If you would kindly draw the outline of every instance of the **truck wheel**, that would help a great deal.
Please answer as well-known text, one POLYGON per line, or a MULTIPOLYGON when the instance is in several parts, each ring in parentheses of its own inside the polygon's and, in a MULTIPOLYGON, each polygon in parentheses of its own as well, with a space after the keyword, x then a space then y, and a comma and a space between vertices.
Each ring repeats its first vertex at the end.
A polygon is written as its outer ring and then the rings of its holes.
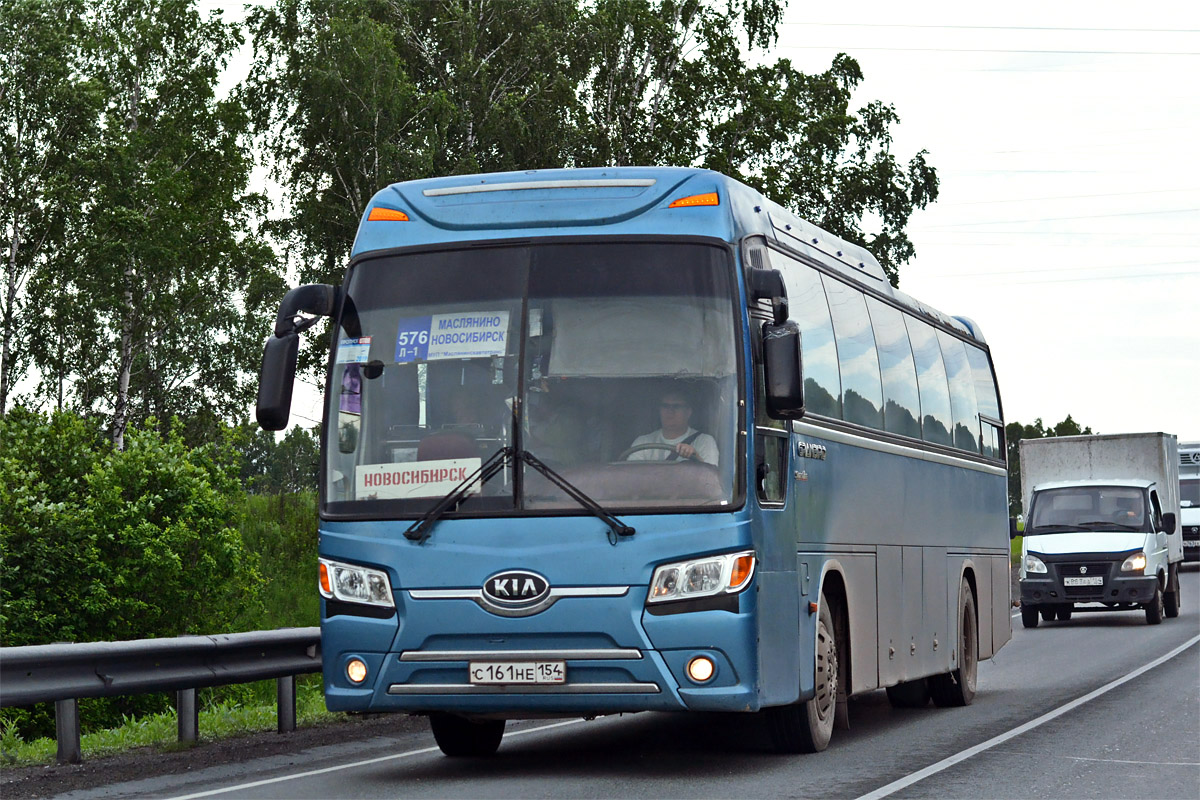
POLYGON ((1037 607, 1033 606, 1029 606, 1021 605, 1021 615, 1023 627, 1028 628, 1036 628, 1039 623, 1039 613, 1037 607))
POLYGON ((1179 585, 1177 571, 1179 565, 1171 565, 1168 580, 1168 587, 1172 590, 1164 592, 1164 612, 1166 617, 1171 618, 1176 618, 1179 614, 1179 585))
POLYGON ((1063 621, 1067 621, 1071 619, 1073 611, 1073 603, 1068 603, 1058 607, 1056 614, 1058 620, 1063 621))
POLYGON ((949 673, 928 677, 929 691, 934 704, 939 707, 970 706, 976 693, 978 658, 978 630, 977 617, 972 591, 966 582, 961 585, 958 618, 959 635, 958 640, 958 668, 949 673))
POLYGON ((1047 606, 1042 609, 1042 622, 1054 622, 1054 606, 1047 606))
POLYGON ((837 629, 826 597, 822 597, 818 619, 816 653, 815 696, 809 700, 765 709, 764 714, 768 732, 775 750, 782 753, 809 753, 823 751, 828 746, 833 730, 840 682, 845 676, 845 671, 840 662, 839 643, 835 633, 837 629))
POLYGON ((1164 613, 1167 618, 1175 618, 1179 616, 1179 611, 1178 596, 1177 592, 1173 591, 1164 593, 1163 597, 1164 613))
POLYGON ((444 754, 450 757, 478 757, 491 756, 496 752, 501 742, 505 728, 505 720, 473 720, 447 713, 439 712, 430 715, 430 723, 435 740, 444 754))
POLYGON ((1145 607, 1145 611, 1147 623, 1151 625, 1161 624, 1164 613, 1164 602, 1163 593, 1160 587, 1156 586, 1153 598, 1145 607))

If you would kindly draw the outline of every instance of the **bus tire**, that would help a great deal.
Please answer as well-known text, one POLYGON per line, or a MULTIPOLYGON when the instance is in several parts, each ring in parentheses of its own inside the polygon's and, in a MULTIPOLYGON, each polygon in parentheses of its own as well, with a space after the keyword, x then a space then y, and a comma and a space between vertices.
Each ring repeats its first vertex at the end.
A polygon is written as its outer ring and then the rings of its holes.
POLYGON ((1023 627, 1028 628, 1034 628, 1038 627, 1039 621, 1039 613, 1037 607, 1033 606, 1029 606, 1021 605, 1021 615, 1023 627))
POLYGON ((928 680, 931 697, 937 707, 969 706, 976 694, 978 659, 978 629, 976 608, 970 586, 965 582, 961 585, 958 615, 959 634, 958 638, 959 664, 958 668, 948 673, 932 676, 928 680))
POLYGON ((904 681, 893 686, 886 687, 887 698, 894 708, 922 708, 928 705, 930 698, 930 693, 927 681, 923 679, 904 681))
POLYGON ((784 706, 772 707, 764 710, 767 727, 774 749, 781 753, 811 753, 825 750, 831 739, 836 711, 839 684, 845 672, 840 662, 835 622, 827 598, 822 597, 817 626, 815 694, 812 699, 784 706))
POLYGON ((449 757, 484 757, 494 755, 501 742, 505 728, 505 720, 472 720, 457 715, 440 712, 430 714, 430 724, 436 742, 444 754, 449 757))
POLYGON ((1164 614, 1164 599, 1162 590, 1160 586, 1156 585, 1154 595, 1152 599, 1145 607, 1146 620, 1149 625, 1156 625, 1162 622, 1164 614))

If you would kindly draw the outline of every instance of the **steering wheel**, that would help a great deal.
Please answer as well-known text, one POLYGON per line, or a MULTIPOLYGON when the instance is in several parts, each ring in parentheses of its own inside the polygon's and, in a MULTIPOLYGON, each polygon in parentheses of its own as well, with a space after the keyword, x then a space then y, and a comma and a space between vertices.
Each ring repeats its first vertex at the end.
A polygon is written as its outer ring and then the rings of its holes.
MULTIPOLYGON (((622 452, 617 458, 618 462, 627 460, 628 456, 639 451, 654 449, 666 450, 672 452, 676 452, 675 445, 656 443, 642 443, 644 444, 635 445, 622 452)), ((681 457, 680 460, 688 460, 681 457)))

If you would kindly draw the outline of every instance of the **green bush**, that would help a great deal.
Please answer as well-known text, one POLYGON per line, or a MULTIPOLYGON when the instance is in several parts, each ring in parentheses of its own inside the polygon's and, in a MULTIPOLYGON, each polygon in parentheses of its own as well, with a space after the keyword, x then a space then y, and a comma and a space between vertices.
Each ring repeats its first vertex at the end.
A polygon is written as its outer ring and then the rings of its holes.
MULTIPOLYGON (((257 615, 262 582, 256 556, 245 548, 237 525, 242 499, 235 463, 220 459, 213 447, 188 448, 176 434, 159 435, 153 422, 127 432, 125 450, 115 451, 92 422, 64 412, 47 419, 18 408, 0 419, 0 646, 60 642, 105 641, 227 632, 257 615)), ((151 695, 81 703, 81 718, 86 726, 113 724, 126 714, 165 709, 167 696, 151 695)), ((16 720, 22 735, 43 732, 52 724, 45 711, 5 710, 3 719, 16 720)))

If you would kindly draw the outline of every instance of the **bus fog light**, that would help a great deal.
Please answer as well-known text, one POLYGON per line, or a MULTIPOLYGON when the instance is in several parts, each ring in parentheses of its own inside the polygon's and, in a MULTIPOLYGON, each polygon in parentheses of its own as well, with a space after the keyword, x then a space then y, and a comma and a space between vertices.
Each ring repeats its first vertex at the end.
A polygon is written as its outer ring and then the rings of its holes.
POLYGON ((706 682, 712 678, 715 672, 715 664, 711 659, 705 656, 697 656, 689 661, 687 667, 687 672, 690 679, 697 683, 702 683, 706 682))
POLYGON ((346 673, 348 678, 352 683, 360 684, 367 678, 367 666, 363 661, 357 658, 353 658, 346 664, 346 673))

